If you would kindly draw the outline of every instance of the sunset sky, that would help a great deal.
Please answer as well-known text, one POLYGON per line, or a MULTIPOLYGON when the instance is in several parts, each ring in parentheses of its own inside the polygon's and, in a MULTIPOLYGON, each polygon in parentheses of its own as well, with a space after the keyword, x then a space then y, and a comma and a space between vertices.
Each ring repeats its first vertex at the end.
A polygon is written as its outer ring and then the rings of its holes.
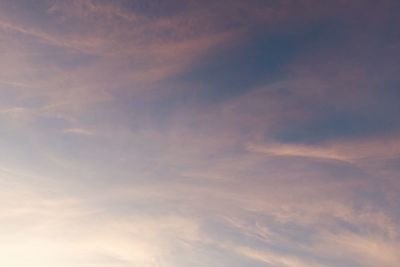
POLYGON ((400 0, 331 0, 0 0, 0 267, 399 267, 400 262, 400 0))

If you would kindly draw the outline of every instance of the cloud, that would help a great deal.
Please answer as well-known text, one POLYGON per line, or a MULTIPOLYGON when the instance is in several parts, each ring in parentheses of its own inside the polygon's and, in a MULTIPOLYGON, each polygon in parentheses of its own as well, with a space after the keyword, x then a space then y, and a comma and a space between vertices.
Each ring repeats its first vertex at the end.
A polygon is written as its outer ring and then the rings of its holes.
POLYGON ((372 138, 360 139, 356 141, 339 141, 327 143, 319 145, 309 145, 287 144, 272 143, 263 145, 249 144, 247 149, 252 152, 275 156, 301 156, 319 159, 338 160, 349 162, 360 162, 368 160, 385 160, 391 158, 396 158, 400 154, 399 141, 396 137, 387 137, 383 142, 381 138, 372 138))
POLYGON ((13 32, 27 35, 37 39, 42 42, 46 44, 58 46, 70 49, 75 49, 79 51, 88 52, 92 51, 99 44, 94 40, 90 40, 88 39, 84 40, 80 40, 60 37, 53 35, 47 33, 33 28, 18 25, 7 20, 3 18, 0 21, 0 27, 4 30, 13 32))
POLYGON ((399 241, 398 180, 399 140, 398 136, 397 43, 396 30, 387 26, 397 20, 394 0, 377 5, 366 1, 321 3, 314 1, 245 2, 241 1, 177 1, 157 2, 74 0, 31 3, 2 1, 0 16, 0 49, 6 52, 0 66, 0 163, 1 250, 0 265, 15 267, 36 266, 196 266, 284 266, 288 267, 356 265, 365 266, 395 266, 399 241))
POLYGON ((92 131, 80 128, 69 128, 64 130, 65 133, 75 134, 79 135, 90 136, 94 135, 94 133, 92 131))
POLYGON ((24 266, 28 264, 50 266, 58 262, 62 266, 89 266, 100 264, 105 264, 109 261, 110 266, 121 266, 121 264, 139 264, 143 266, 154 266, 158 264, 170 266, 167 262, 172 244, 186 240, 195 242, 198 238, 197 223, 188 218, 174 215, 148 215, 130 214, 117 219, 104 208, 93 206, 89 198, 66 196, 65 192, 60 194, 59 189, 37 181, 29 186, 7 182, 5 184, 4 175, 15 178, 14 172, 2 172, 1 178, 3 186, 0 222, 5 226, 1 229, 3 238, 0 243, 2 257, 0 261, 11 266, 24 266))
POLYGON ((341 156, 329 149, 318 148, 314 148, 310 146, 294 145, 288 145, 274 146, 276 147, 270 146, 261 146, 263 147, 252 145, 248 145, 248 149, 253 152, 259 152, 272 155, 279 156, 300 156, 316 158, 323 159, 341 160, 346 161, 347 159, 343 156, 341 156))
POLYGON ((335 255, 340 258, 346 258, 365 266, 374 266, 378 265, 387 266, 396 266, 399 260, 398 254, 397 252, 399 248, 399 243, 394 241, 384 240, 380 237, 368 235, 359 235, 352 233, 341 233, 336 235, 332 234, 323 235, 316 246, 318 251, 325 249, 325 253, 329 253, 335 255))
POLYGON ((271 266, 275 266, 296 267, 303 267, 310 266, 315 267, 322 266, 322 265, 306 261, 293 257, 270 253, 249 248, 243 247, 241 248, 236 248, 237 251, 245 256, 256 260, 262 262, 271 266))

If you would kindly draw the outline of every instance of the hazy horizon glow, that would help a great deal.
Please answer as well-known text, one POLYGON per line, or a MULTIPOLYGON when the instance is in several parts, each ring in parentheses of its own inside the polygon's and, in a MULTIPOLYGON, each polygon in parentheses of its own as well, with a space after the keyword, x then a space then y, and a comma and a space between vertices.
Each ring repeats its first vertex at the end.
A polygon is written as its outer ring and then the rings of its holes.
POLYGON ((13 267, 281 267, 398 267, 400 263, 400 42, 400 1, 249 0, 164 0, 37 0, 0 0, 0 266, 13 267))

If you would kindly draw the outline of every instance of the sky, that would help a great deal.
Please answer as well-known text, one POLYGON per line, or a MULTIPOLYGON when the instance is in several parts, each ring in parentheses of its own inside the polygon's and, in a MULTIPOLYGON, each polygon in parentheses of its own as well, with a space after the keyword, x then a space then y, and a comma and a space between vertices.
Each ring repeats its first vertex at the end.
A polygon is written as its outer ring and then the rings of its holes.
POLYGON ((400 2, 396 0, 331 0, 217 0, 0 0, 0 266, 15 267, 374 267, 398 267, 400 263, 400 37, 400 2))

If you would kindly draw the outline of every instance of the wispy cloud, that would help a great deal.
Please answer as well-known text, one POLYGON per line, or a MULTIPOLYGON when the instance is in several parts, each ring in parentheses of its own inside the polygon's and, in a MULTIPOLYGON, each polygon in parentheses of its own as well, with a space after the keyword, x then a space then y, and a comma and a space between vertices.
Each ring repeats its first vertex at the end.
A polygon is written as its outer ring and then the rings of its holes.
POLYGON ((64 130, 65 133, 76 134, 78 135, 91 136, 95 134, 91 131, 86 129, 80 128, 69 128, 64 130))
POLYGON ((330 267, 346 265, 394 267, 399 260, 396 253, 399 247, 399 162, 400 154, 398 94, 398 35, 395 27, 399 5, 395 0, 377 4, 363 1, 321 3, 313 0, 268 2, 218 1, 107 1, 89 0, 17 2, 5 0, 0 3, 0 50, 4 51, 0 65, 0 233, 0 265, 15 267, 38 266, 141 266, 148 267, 213 266, 330 267))

